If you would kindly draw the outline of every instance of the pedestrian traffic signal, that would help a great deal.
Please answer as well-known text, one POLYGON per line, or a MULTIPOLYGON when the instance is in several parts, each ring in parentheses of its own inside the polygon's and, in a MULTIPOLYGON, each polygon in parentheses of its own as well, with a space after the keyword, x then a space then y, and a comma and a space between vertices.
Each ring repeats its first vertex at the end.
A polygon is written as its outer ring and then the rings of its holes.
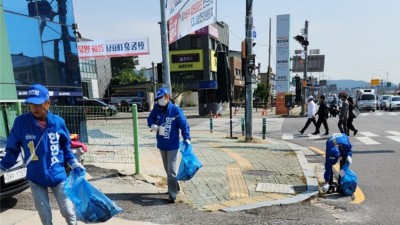
POLYGON ((302 35, 298 35, 293 38, 300 43, 303 47, 307 47, 309 45, 309 41, 303 36, 302 35))

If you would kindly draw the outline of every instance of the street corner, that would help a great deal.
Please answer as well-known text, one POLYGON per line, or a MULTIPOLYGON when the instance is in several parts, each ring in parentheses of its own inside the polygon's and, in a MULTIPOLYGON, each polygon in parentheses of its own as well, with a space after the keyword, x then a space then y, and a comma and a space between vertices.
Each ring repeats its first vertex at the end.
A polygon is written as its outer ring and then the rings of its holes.
MULTIPOLYGON (((338 200, 347 202, 350 204, 360 204, 365 201, 365 196, 359 184, 357 184, 357 187, 355 191, 352 195, 348 196, 346 196, 339 192, 333 188, 329 193, 325 193, 319 188, 319 197, 324 199, 331 200, 338 200)), ((323 185, 325 181, 324 182, 323 174, 325 170, 324 169, 324 161, 319 161, 319 163, 314 167, 316 171, 319 187, 323 185)), ((315 147, 309 147, 308 149, 315 153, 315 154, 321 158, 325 159, 325 151, 315 147)), ((335 176, 339 176, 339 173, 340 169, 338 164, 333 165, 333 171, 335 175, 335 176)))

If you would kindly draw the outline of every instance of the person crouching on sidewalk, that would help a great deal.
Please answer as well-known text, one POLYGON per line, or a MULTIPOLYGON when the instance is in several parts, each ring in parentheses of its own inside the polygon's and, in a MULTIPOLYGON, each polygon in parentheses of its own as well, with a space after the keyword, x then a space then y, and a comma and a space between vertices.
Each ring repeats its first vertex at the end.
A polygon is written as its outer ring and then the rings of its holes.
MULTIPOLYGON (((328 139, 326 143, 325 171, 324 176, 325 182, 321 190, 325 193, 330 189, 330 187, 333 183, 333 171, 332 167, 339 161, 341 170, 343 166, 347 161, 350 165, 352 161, 352 146, 348 137, 346 134, 337 134, 328 139)), ((340 184, 340 174, 337 182, 339 186, 340 184)))

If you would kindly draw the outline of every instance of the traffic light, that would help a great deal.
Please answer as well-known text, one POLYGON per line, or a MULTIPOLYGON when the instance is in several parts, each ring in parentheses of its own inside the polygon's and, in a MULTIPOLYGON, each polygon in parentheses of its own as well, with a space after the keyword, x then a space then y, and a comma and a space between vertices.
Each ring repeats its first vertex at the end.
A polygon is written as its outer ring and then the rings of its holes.
POLYGON ((309 41, 303 36, 302 35, 298 35, 293 38, 300 43, 303 47, 307 47, 309 45, 309 41))
POLYGON ((391 82, 387 82, 387 87, 391 87, 391 82))
POLYGON ((163 83, 163 63, 157 63, 157 82, 159 83, 163 83))

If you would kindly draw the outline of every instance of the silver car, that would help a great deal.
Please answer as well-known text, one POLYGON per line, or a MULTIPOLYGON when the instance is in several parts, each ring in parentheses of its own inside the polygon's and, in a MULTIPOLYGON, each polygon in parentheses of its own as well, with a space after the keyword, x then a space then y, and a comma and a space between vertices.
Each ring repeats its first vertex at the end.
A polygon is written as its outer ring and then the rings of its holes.
POLYGON ((386 108, 386 100, 392 95, 380 95, 377 101, 377 110, 384 110, 382 109, 386 108))
POLYGON ((390 111, 397 109, 400 109, 400 96, 390 96, 386 102, 386 104, 385 111, 389 110, 390 111))

